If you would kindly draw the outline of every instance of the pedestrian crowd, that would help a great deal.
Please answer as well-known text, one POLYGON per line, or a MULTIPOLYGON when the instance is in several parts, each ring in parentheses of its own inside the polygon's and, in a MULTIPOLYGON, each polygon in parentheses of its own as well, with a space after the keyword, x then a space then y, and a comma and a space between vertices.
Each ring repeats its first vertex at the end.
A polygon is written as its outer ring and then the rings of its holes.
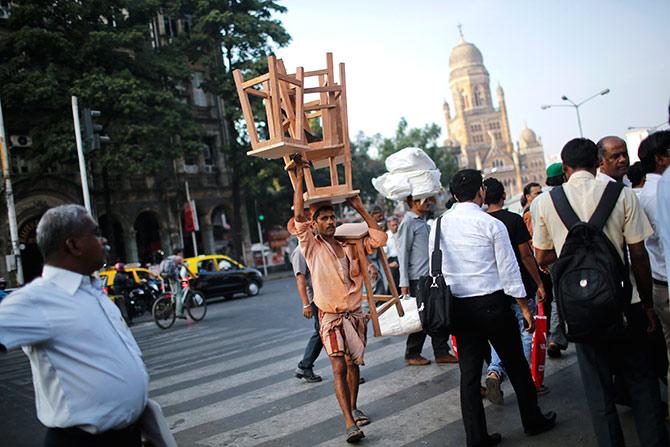
MULTIPOLYGON (((480 171, 465 168, 454 175, 449 184, 451 197, 438 229, 428 221, 435 209, 436 198, 405 199, 406 211, 400 221, 395 215, 387 219, 378 205, 367 212, 356 198, 349 202, 369 226, 364 243, 372 271, 375 293, 389 293, 388 282, 375 259, 375 248, 385 243, 391 274, 402 295, 417 296, 420 277, 429 274, 429 261, 435 246, 442 251, 441 271, 453 297, 454 322, 450 331, 430 337, 436 363, 459 363, 461 408, 468 446, 493 446, 501 442, 502 435, 488 432, 482 396, 499 405, 505 401, 500 383, 509 378, 516 395, 524 432, 531 437, 554 428, 557 420, 556 411, 543 412, 538 405, 538 396, 551 391, 531 374, 530 366, 536 315, 548 318, 547 353, 550 358, 561 357, 571 341, 574 345, 594 433, 599 446, 624 446, 624 439, 615 404, 631 406, 641 446, 670 446, 666 424, 668 407, 661 397, 661 382, 668 384, 670 317, 666 260, 670 252, 670 131, 659 131, 646 138, 639 147, 639 161, 631 166, 625 140, 609 135, 596 143, 583 137, 571 140, 561 150, 561 162, 547 167, 546 187, 534 182, 523 186, 521 215, 504 209, 508 197, 502 183, 494 178, 483 179, 480 171), (484 361, 488 365, 481 386, 484 361), (386 221, 387 232, 380 231, 386 221)), ((336 397, 344 416, 347 442, 356 442, 365 436, 360 428, 371 421, 357 406, 358 378, 366 341, 365 314, 361 313, 363 294, 356 254, 348 251, 348 245, 334 237, 336 219, 332 205, 318 202, 303 212, 302 192, 297 187, 290 230, 300 240, 292 258, 305 318, 314 318, 315 329, 295 375, 310 382, 322 380, 312 369, 323 345, 333 366, 336 397)), ((423 331, 408 335, 404 357, 408 366, 425 366, 432 362, 421 354, 427 334, 423 331)))

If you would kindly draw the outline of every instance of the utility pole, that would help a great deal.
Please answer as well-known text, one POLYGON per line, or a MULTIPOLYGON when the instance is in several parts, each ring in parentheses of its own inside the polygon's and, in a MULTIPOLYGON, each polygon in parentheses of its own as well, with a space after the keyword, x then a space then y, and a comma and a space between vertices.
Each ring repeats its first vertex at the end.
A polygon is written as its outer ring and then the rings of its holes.
POLYGON ((0 155, 2 167, 2 173, 5 183, 5 194, 7 206, 12 249, 16 271, 16 279, 19 286, 24 285, 24 279, 21 258, 20 246, 18 234, 18 228, 11 180, 10 175, 8 150, 1 102, 0 103, 0 155))
POLYGON ((92 214, 91 202, 88 184, 88 179, 81 133, 80 120, 79 115, 78 98, 72 95, 71 99, 76 141, 81 181, 85 208, 92 214))

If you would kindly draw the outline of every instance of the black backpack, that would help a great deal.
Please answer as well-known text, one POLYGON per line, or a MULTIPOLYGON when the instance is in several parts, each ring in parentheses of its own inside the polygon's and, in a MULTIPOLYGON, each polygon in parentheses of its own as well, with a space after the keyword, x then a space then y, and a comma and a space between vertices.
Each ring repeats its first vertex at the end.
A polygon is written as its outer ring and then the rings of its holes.
POLYGON ((431 259, 431 271, 429 275, 424 275, 419 279, 417 299, 417 305, 420 318, 424 331, 431 336, 446 336, 451 332, 453 321, 453 298, 449 287, 446 283, 441 271, 442 253, 440 246, 441 231, 440 229, 442 217, 439 217, 436 224, 436 228, 434 248, 431 259))
POLYGON ((616 341, 622 339, 627 325, 625 312, 631 300, 632 288, 629 277, 628 263, 623 261, 612 243, 602 231, 624 187, 621 183, 609 182, 589 222, 582 222, 571 207, 562 187, 555 188, 549 192, 555 208, 561 220, 569 231, 559 257, 552 267, 551 272, 559 315, 562 322, 566 327, 566 334, 569 341, 587 343, 616 341))

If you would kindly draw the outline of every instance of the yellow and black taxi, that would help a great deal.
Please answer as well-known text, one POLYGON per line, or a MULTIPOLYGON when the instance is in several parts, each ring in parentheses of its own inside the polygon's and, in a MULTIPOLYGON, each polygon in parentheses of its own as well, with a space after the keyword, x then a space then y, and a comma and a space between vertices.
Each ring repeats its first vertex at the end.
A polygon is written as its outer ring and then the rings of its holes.
MULTIPOLYGON (((131 264, 125 264, 125 271, 136 284, 139 285, 143 283, 151 283, 155 284, 160 288, 162 288, 162 280, 160 276, 154 272, 146 268, 131 264)), ((100 278, 103 284, 104 289, 109 293, 109 289, 113 288, 114 279, 118 271, 113 267, 106 268, 100 271, 100 278)))
POLYGON ((263 279, 260 271, 245 265, 225 255, 203 255, 195 257, 185 258, 184 261, 194 281, 194 287, 208 298, 219 296, 230 298, 237 293, 253 296, 258 295, 263 285, 263 279))

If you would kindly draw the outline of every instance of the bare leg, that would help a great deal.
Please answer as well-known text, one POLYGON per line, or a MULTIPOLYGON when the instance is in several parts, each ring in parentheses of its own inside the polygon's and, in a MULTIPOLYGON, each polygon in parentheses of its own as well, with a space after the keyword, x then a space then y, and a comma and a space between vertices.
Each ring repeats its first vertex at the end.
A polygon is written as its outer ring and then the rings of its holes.
POLYGON ((360 373, 359 366, 352 362, 350 358, 346 357, 347 373, 347 382, 350 396, 350 406, 352 411, 357 408, 357 399, 359 387, 359 381, 360 373))
POLYGON ((344 357, 335 357, 329 356, 333 372, 335 393, 338 402, 344 415, 346 428, 352 427, 355 423, 352 415, 350 387, 347 382, 348 376, 348 369, 344 357))

